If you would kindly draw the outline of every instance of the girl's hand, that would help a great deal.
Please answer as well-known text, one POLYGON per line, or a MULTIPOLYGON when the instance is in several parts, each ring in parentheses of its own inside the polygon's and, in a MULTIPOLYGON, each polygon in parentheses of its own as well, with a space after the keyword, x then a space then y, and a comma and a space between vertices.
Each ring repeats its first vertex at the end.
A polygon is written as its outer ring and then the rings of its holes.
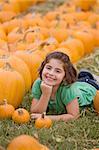
POLYGON ((36 119, 41 117, 41 114, 39 113, 32 113, 31 115, 31 119, 35 120, 36 119))
POLYGON ((51 96, 53 86, 47 85, 43 80, 41 84, 41 88, 42 94, 43 92, 46 96, 48 96, 46 95, 51 96))

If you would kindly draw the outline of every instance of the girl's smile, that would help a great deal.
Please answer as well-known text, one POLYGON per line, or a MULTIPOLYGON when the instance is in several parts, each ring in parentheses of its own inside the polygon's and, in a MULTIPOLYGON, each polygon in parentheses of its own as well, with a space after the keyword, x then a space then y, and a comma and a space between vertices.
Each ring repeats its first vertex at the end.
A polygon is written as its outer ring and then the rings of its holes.
POLYGON ((52 58, 44 67, 43 71, 42 72, 42 79, 46 84, 54 86, 59 85, 62 81, 65 75, 65 70, 64 72, 63 64, 60 60, 56 59, 54 59, 52 58))

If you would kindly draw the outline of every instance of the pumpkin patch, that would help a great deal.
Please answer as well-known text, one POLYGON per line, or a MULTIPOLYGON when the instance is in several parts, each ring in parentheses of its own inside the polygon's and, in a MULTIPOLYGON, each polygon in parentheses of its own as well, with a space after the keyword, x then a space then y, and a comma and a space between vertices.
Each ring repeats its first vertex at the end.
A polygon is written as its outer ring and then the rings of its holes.
MULTIPOLYGON (((58 51, 66 53, 70 57, 71 61, 75 66, 81 61, 81 62, 78 68, 80 69, 84 68, 81 60, 89 56, 91 58, 95 56, 95 52, 99 53, 99 0, 31 0, 0 0, 0 129, 1 127, 0 136, 0 145, 2 145, 9 150, 49 150, 47 146, 54 150, 61 149, 63 150, 68 149, 79 149, 79 147, 82 149, 89 149, 97 147, 98 143, 99 143, 96 126, 97 126, 99 110, 99 96, 98 91, 95 97, 93 103, 93 108, 94 110, 92 114, 93 123, 89 113, 88 119, 86 115, 87 111, 83 115, 85 120, 80 120, 80 124, 75 128, 76 125, 70 122, 65 124, 57 123, 55 125, 55 129, 53 123, 51 119, 43 113, 40 118, 36 119, 34 122, 30 118, 30 113, 28 110, 29 105, 31 101, 30 94, 31 87, 35 80, 39 77, 38 70, 41 63, 44 59, 47 54, 54 51, 58 51), (41 143, 46 143, 47 147, 39 143, 38 141, 39 138, 41 143), (35 132, 37 140, 34 139, 33 136, 29 136, 30 134, 35 136, 35 132), (86 121, 90 121, 88 127, 86 121), (57 2, 57 7, 52 7, 56 4, 57 2), (23 134, 23 133, 27 133, 28 135, 23 134), (3 122, 5 124, 2 126, 3 122), (25 97, 26 99, 24 103, 25 97), (57 133, 53 133, 57 131, 57 133)), ((89 67, 85 64, 83 65, 87 68, 98 73, 99 68, 97 64, 99 64, 98 55, 93 62, 93 66, 90 59, 88 63, 89 67), (94 66, 96 64, 96 69, 94 66)))

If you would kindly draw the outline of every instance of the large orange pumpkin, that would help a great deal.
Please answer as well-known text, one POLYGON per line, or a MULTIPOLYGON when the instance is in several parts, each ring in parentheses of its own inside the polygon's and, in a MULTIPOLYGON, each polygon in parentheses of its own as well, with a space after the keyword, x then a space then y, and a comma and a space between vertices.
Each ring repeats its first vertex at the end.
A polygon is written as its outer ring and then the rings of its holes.
MULTIPOLYGON (((23 59, 23 60, 28 66, 31 73, 32 80, 32 84, 34 81, 38 76, 38 69, 40 65, 43 60, 43 58, 41 57, 42 56, 35 52, 34 54, 34 51, 30 50, 26 50, 28 51, 23 51, 17 52, 19 51, 15 52, 15 55, 22 59, 23 59)), ((43 55, 43 52, 42 53, 43 55)))
POLYGON ((71 62, 74 63, 76 58, 75 57, 73 52, 68 48, 62 47, 60 47, 56 49, 53 51, 57 51, 62 52, 66 54, 70 57, 71 62))
POLYGON ((61 43, 59 47, 62 48, 63 47, 64 48, 68 48, 73 55, 72 55, 71 59, 73 63, 74 63, 81 59, 84 55, 85 51, 84 46, 81 40, 74 38, 71 37, 69 38, 65 41, 61 43))
POLYGON ((0 67, 5 66, 3 65, 7 62, 9 62, 9 63, 12 67, 13 68, 20 73, 23 77, 25 84, 26 92, 30 89, 31 85, 31 75, 29 69, 27 65, 24 61, 17 57, 13 55, 2 55, 4 56, 0 56, 0 67))
POLYGON ((10 65, 9 63, 6 63, 4 67, 2 68, 0 68, 0 103, 2 103, 4 99, 7 99, 8 104, 10 104, 14 106, 15 108, 19 106, 23 99, 24 93, 25 95, 25 85, 24 80, 21 74, 13 69, 10 65))
POLYGON ((27 135, 23 134, 25 135, 20 135, 16 137, 13 139, 12 140, 8 145, 7 150, 49 150, 47 147, 39 143, 34 137, 27 135))
POLYGON ((81 31, 79 30, 80 31, 75 31, 73 34, 74 37, 81 40, 83 42, 85 49, 85 54, 87 54, 91 53, 94 49, 94 43, 95 45, 94 37, 91 32, 89 32, 86 30, 81 31))

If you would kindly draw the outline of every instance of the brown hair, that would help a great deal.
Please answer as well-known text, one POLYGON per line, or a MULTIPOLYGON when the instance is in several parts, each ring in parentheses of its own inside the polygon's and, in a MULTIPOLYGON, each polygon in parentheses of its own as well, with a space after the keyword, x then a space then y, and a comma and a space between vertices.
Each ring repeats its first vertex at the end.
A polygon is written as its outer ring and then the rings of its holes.
POLYGON ((45 59, 41 64, 40 68, 39 69, 39 73, 41 80, 42 78, 42 73, 43 69, 47 62, 48 64, 49 60, 55 58, 53 59, 57 59, 63 62, 64 66, 65 76, 63 80, 63 83, 66 84, 70 84, 76 81, 77 77, 77 72, 70 60, 69 56, 62 52, 56 51, 54 52, 53 52, 47 55, 45 59))

